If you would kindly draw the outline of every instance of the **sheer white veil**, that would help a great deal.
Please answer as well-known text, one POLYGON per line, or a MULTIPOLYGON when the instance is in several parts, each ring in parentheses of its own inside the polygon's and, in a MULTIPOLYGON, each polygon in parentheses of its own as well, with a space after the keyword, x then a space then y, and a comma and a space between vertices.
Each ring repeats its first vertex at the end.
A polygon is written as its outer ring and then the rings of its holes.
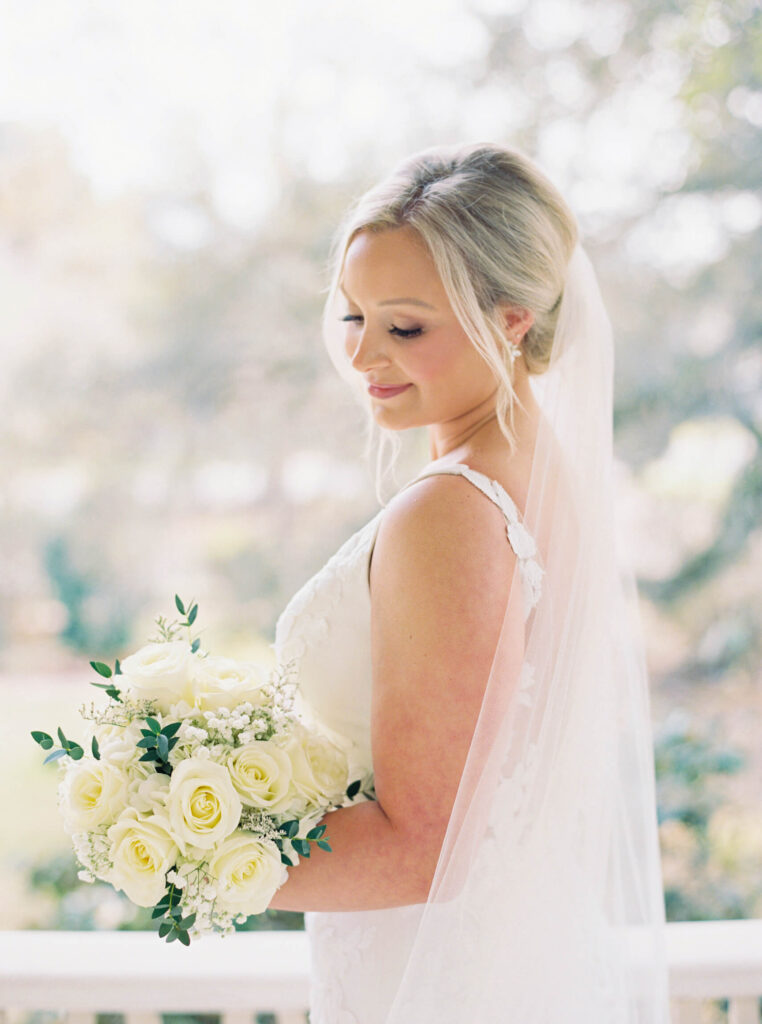
POLYGON ((541 413, 523 516, 520 538, 531 558, 529 566, 517 560, 502 629, 477 722, 430 890, 386 1024, 664 1024, 669 1021, 662 879, 658 837, 648 681, 633 574, 616 550, 613 457, 613 344, 611 327, 592 264, 578 242, 568 263, 547 372, 529 376, 541 413), (523 587, 538 588, 541 596, 525 620, 523 587), (517 659, 516 648, 523 628, 523 655, 517 659))
POLYGON ((425 908, 387 1024, 498 1024, 660 1024, 669 1020, 662 881, 658 839, 648 682, 631 570, 618 561, 615 542, 612 445, 613 349, 611 328, 591 262, 579 243, 570 259, 548 372, 530 379, 542 411, 523 523, 537 543, 541 596, 526 622, 524 659, 520 665, 506 655, 512 606, 521 606, 522 577, 515 571, 504 625, 477 724, 425 908))

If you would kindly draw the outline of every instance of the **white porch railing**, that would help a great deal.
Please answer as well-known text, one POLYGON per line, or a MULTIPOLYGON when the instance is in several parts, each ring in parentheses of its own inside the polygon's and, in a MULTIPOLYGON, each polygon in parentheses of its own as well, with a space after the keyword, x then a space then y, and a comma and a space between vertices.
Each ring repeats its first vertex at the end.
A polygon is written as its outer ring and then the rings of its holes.
MULTIPOLYGON (((30 1011, 53 1011, 64 1016, 69 1024, 94 1024, 96 1013, 124 1013, 127 1024, 161 1024, 161 1013, 220 1013, 222 1024, 254 1024, 256 1013, 272 1013, 279 1024, 305 1024, 309 990, 309 945, 303 931, 243 932, 222 940, 206 939, 187 947, 161 942, 153 932, 0 932, 0 1014, 10 1024, 25 1020, 30 1011)), ((672 1024, 704 1024, 717 1019, 707 1002, 729 1000, 728 1024, 759 1024, 762 995, 762 920, 669 923, 665 929, 669 967, 672 1024)))

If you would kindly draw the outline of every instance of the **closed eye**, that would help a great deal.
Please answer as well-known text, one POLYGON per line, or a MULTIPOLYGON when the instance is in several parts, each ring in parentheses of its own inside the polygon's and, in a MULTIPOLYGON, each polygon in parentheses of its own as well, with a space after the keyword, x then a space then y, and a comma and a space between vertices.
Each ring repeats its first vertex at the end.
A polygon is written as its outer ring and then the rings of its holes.
MULTIPOLYGON (((406 330, 392 326, 389 331, 390 334, 398 336, 405 339, 415 337, 422 333, 422 328, 417 328, 406 330)), ((339 319, 343 322, 356 321, 360 321, 364 318, 358 315, 347 315, 339 319)))

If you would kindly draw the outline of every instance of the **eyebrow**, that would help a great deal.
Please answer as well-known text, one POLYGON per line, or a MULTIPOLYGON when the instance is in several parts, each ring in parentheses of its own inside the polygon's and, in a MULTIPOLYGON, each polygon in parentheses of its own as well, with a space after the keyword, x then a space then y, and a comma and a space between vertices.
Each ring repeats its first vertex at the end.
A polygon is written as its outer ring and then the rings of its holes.
MULTIPOLYGON (((435 307, 419 299, 412 297, 402 297, 398 298, 384 300, 378 303, 379 306, 385 306, 395 304, 407 304, 419 306, 434 310, 435 307)), ((339 288, 346 297, 349 298, 342 285, 339 283, 339 288)))

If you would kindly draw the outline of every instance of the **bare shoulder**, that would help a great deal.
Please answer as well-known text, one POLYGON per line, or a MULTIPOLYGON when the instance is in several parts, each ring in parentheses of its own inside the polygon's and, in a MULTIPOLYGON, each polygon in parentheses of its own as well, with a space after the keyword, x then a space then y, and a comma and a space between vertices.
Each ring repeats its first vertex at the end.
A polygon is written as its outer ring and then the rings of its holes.
POLYGON ((419 579, 424 576, 431 582, 455 575, 465 583, 477 578, 484 587, 492 579, 504 578, 516 559, 506 537, 506 525, 502 511, 471 482, 459 475, 440 474, 423 478, 397 494, 386 508, 379 527, 371 563, 371 590, 382 588, 386 575, 390 576, 390 582, 398 583, 401 577, 419 579))

